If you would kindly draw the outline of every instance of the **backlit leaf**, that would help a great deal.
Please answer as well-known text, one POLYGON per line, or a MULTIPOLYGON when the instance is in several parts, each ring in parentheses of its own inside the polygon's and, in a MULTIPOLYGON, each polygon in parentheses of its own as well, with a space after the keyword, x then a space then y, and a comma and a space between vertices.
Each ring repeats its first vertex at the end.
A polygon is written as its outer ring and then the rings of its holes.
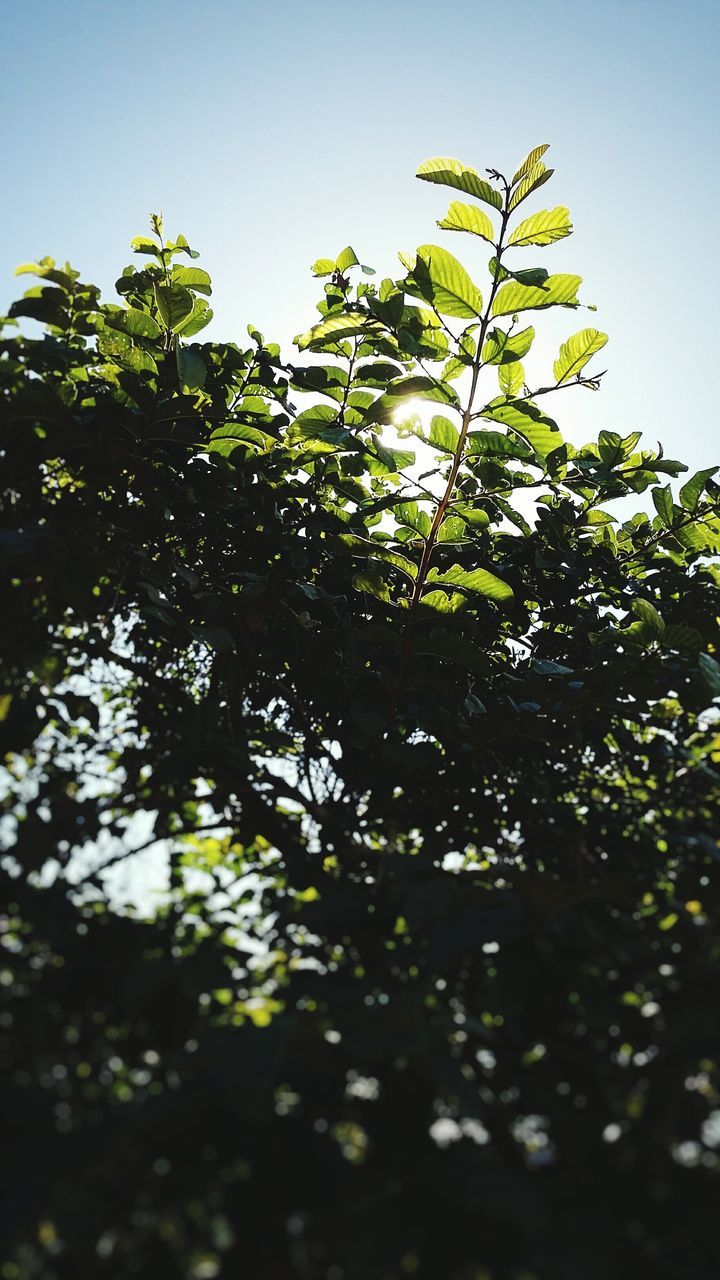
POLYGON ((508 335, 501 330, 495 329, 490 330, 482 351, 482 362, 499 365, 505 364, 522 359, 529 351, 535 336, 535 330, 531 325, 516 334, 508 335))
POLYGON ((558 206, 550 210, 543 210, 522 221, 513 231, 508 240, 508 246, 521 247, 531 245, 543 246, 548 245, 568 236, 572 233, 572 225, 569 210, 563 206, 558 206))
POLYGON ((348 311, 328 316, 303 334, 295 338, 296 345, 301 349, 317 349, 329 344, 334 344, 350 337, 359 335, 374 327, 371 318, 365 312, 348 311))
POLYGON ((651 496, 657 512, 666 528, 672 527, 674 516, 673 502, 671 490, 669 485, 662 487, 656 487, 652 489, 651 496))
POLYGON ((482 296, 465 269, 453 255, 440 246, 421 245, 414 260, 404 260, 409 268, 409 289, 435 307, 441 314, 453 317, 472 319, 482 314, 482 296))
POLYGON ((511 198, 509 206, 510 211, 514 210, 522 201, 551 178, 554 170, 547 167, 539 160, 527 173, 516 188, 511 198))
POLYGON ((480 594, 501 603, 513 600, 513 590, 503 581, 487 570, 479 569, 468 571, 457 564, 442 572, 431 570, 428 575, 427 581, 434 584, 439 583, 458 587, 462 590, 480 594))
POLYGON ((452 202, 449 207, 444 219, 438 222, 438 226, 442 229, 454 231, 465 231, 480 237, 492 244, 495 239, 495 233, 491 220, 483 210, 475 206, 460 202, 452 202))
POLYGON ((588 328, 580 331, 569 338, 561 346, 559 356, 554 363, 553 371, 556 382, 560 384, 578 375, 594 354, 605 346, 608 340, 607 335, 593 328, 588 328))
POLYGON ((211 277, 204 269, 176 265, 172 269, 172 280, 188 289, 208 295, 212 293, 211 277))
POLYGON ((701 496, 705 488, 707 480, 712 478, 718 470, 717 466, 696 472, 681 488, 679 493, 680 501, 685 510, 692 513, 696 511, 701 496))
POLYGON ((423 180, 449 186, 482 200, 498 209, 502 209, 502 198, 499 192, 480 176, 475 169, 465 165, 456 159, 444 157, 428 159, 419 166, 416 176, 423 180))
POLYGON ((498 367, 498 379, 500 388, 503 393, 508 396, 514 396, 520 391, 524 384, 524 371, 522 363, 519 360, 511 363, 500 364, 498 367))
POLYGON ((457 429, 450 420, 438 415, 433 417, 430 424, 429 443, 444 452, 450 454, 454 453, 458 445, 459 437, 457 429))
POLYGON ((515 401, 505 402, 501 400, 492 402, 482 410, 482 416, 510 427, 528 441, 534 451, 540 458, 544 458, 555 449, 564 443, 556 423, 550 418, 543 414, 532 401, 515 401))
POLYGON ((185 319, 189 317, 193 310, 193 295, 181 285, 173 283, 169 284, 155 283, 155 296, 159 312, 166 328, 174 331, 180 327, 185 319))
POLYGON ((549 144, 540 144, 531 150, 518 167, 514 173, 511 180, 512 187, 528 174, 542 157, 549 149, 549 144))
POLYGON ((521 459, 531 457, 531 451, 523 441, 497 431, 487 430, 469 432, 466 452, 468 456, 477 456, 521 459))
POLYGON ((496 295, 492 308, 492 316, 508 315, 530 309, 544 309, 557 305, 578 307, 577 291, 583 279, 577 275, 557 274, 550 275, 543 286, 528 286, 512 281, 502 285, 496 295))

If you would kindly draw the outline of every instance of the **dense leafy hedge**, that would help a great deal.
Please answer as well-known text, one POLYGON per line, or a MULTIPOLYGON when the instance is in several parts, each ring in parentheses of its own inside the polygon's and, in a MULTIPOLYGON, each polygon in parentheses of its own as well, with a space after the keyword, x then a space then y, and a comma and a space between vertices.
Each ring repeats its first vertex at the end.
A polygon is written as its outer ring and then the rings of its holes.
POLYGON ((318 317, 290 359, 250 327, 247 342, 202 341, 212 285, 183 236, 167 241, 158 216, 118 281, 119 305, 49 258, 22 268, 40 279, 10 311, 1 345, 4 596, 2 730, 4 758, 3 993, 4 1279, 249 1276, 261 1280, 605 1280, 645 1276, 706 1280, 717 1276, 719 1101, 718 817, 720 742, 710 706, 720 692, 720 523, 715 468, 671 484, 686 468, 610 429, 581 449, 567 442, 549 414, 599 386, 586 364, 607 340, 595 327, 572 332, 549 371, 533 358, 534 320, 549 306, 578 311, 580 278, 525 264, 572 230, 567 208, 527 212, 550 174, 537 147, 510 179, 441 158, 424 163, 418 177, 454 189, 442 228, 489 259, 482 290, 447 248, 428 243, 404 261, 401 279, 377 281, 349 248, 313 267, 324 286, 318 317), (159 902, 138 879, 136 910, 123 907, 114 873, 138 849, 168 849, 169 886, 159 902))

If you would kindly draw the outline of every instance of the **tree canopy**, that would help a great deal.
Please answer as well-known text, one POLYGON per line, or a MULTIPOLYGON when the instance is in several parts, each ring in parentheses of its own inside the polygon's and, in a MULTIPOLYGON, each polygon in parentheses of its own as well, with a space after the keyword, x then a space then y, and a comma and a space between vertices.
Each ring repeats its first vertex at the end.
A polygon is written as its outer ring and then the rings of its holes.
POLYGON ((599 390, 605 333, 576 319, 550 366, 532 345, 547 308, 584 311, 580 277, 530 265, 573 230, 567 207, 536 208, 551 173, 537 146, 509 177, 443 157, 423 162, 417 177, 451 190, 441 229, 484 266, 471 274, 442 241, 402 256, 399 278, 378 280, 350 247, 313 265, 323 297, 290 358, 251 326, 241 342, 203 341, 212 283, 183 235, 169 240, 157 214, 118 280, 115 304, 51 257, 18 268, 38 280, 10 309, 0 341, 3 595, 2 1035, 5 1247, 2 1280, 254 1277, 272 1280, 619 1280, 715 1278, 720 1127, 719 770, 720 508, 715 466, 692 475, 626 424, 581 447, 565 438, 550 411, 571 424, 574 398, 599 390), (166 850, 167 890, 119 900, 115 871, 166 850))

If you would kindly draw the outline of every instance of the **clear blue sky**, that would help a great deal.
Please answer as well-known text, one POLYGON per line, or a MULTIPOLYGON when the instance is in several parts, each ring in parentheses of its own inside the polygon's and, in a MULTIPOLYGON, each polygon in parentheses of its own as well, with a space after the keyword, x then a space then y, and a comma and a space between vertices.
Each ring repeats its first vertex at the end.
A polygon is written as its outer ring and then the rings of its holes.
MULTIPOLYGON (((128 261, 130 236, 145 231, 148 211, 162 208, 170 232, 184 231, 216 281, 214 334, 242 340, 248 320, 285 344, 312 320, 319 291, 308 270, 316 256, 334 255, 348 242, 383 274, 399 270, 394 251, 443 238, 433 223, 446 209, 444 190, 414 180, 416 164, 429 155, 454 155, 477 167, 511 167, 538 142, 551 142, 556 175, 527 209, 565 202, 573 215, 577 233, 538 260, 585 276, 584 298, 598 304, 598 316, 564 314, 547 345, 586 323, 597 324, 612 337, 601 361, 610 371, 600 396, 579 392, 558 407, 561 426, 575 442, 604 426, 626 432, 638 428, 696 467, 720 461, 715 387, 720 259, 716 241, 720 188, 720 3, 716 0, 571 0, 363 0, 255 0, 118 0, 4 0, 0 62, 5 187, 0 244, 0 308, 20 292, 23 282, 11 279, 16 263, 47 253, 71 261, 112 296, 112 283, 128 261)), ((473 266, 457 235, 443 241, 473 266)))

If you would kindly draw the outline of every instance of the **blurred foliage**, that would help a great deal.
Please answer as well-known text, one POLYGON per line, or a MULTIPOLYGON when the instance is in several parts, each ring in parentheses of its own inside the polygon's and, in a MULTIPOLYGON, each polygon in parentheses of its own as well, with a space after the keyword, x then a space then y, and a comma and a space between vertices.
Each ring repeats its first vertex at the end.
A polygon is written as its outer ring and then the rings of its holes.
POLYGON ((592 326, 571 333, 541 383, 525 370, 542 309, 580 310, 580 278, 525 264, 572 231, 566 207, 529 212, 525 203, 551 177, 538 146, 509 179, 443 158, 424 163, 417 176, 459 192, 440 224, 489 258, 480 284, 445 247, 429 244, 402 258, 403 275, 378 281, 350 247, 314 265, 324 295, 292 361, 250 326, 246 343, 205 340, 212 284, 184 237, 168 240, 158 215, 117 282, 117 305, 50 258, 19 268, 39 279, 9 311, 0 346, 4 614, 0 730, 3 741, 2 1110, 5 1139, 2 1280, 255 1277, 265 1280, 636 1280, 710 1280, 718 1275, 720 992, 718 847, 720 531, 716 467, 682 479, 683 465, 610 429, 582 448, 565 441, 548 408, 598 389, 601 374, 587 371, 607 337, 592 326), (116 873, 166 849, 168 889, 158 900, 140 880, 134 909, 118 900, 116 873))

